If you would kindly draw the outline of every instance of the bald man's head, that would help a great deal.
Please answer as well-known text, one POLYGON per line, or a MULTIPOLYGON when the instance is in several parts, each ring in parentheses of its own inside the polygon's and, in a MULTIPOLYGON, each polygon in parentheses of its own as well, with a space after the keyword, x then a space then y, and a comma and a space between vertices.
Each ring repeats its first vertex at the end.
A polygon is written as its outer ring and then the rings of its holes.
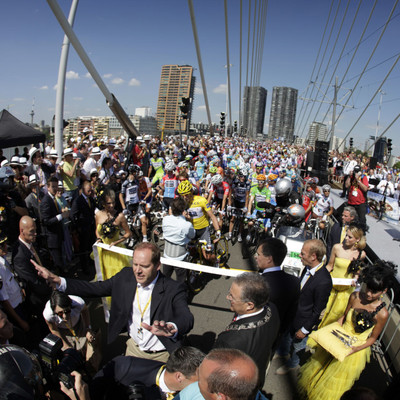
POLYGON ((199 369, 199 387, 203 397, 207 400, 225 399, 238 400, 246 400, 253 397, 257 391, 259 379, 257 366, 251 358, 240 350, 232 349, 214 349, 206 356, 199 369))
POLYGON ((27 216, 23 216, 20 220, 19 226, 20 230, 20 238, 27 243, 32 244, 30 243, 34 243, 36 240, 36 226, 35 222, 31 217, 27 216))

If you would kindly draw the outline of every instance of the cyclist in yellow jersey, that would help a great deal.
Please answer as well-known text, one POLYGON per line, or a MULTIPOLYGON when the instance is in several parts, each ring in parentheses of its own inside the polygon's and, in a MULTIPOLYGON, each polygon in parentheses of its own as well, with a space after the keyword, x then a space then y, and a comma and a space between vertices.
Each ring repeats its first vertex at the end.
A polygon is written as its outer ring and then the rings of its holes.
MULTIPOLYGON (((178 193, 185 200, 189 207, 187 211, 188 215, 187 217, 192 223, 196 231, 196 239, 208 241, 206 242, 212 246, 209 228, 209 220, 210 218, 216 231, 216 238, 219 239, 221 235, 217 218, 212 212, 211 208, 204 197, 193 195, 193 185, 188 181, 182 181, 177 188, 178 193)), ((210 257, 203 249, 204 258, 212 262, 215 257, 215 254, 210 257)))

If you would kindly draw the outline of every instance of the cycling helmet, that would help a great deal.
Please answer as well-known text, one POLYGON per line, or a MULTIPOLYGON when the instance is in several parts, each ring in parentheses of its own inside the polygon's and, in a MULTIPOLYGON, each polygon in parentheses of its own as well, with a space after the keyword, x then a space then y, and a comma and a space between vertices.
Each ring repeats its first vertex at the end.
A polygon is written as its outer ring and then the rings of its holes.
POLYGON ((330 185, 326 184, 322 186, 322 191, 329 191, 329 193, 331 189, 330 185))
POLYGON ((305 218, 305 210, 301 205, 297 204, 292 204, 287 208, 288 215, 290 215, 293 222, 298 223, 304 220, 305 218))
POLYGON ((264 166, 262 162, 257 162, 256 164, 256 168, 263 168, 264 166))
POLYGON ((138 174, 138 176, 139 178, 144 176, 144 174, 142 170, 140 170, 138 174))
POLYGON ((218 154, 213 150, 211 150, 207 153, 207 157, 209 157, 209 158, 214 156, 218 154))
POLYGON ((129 165, 128 169, 128 173, 137 173, 141 170, 139 166, 134 164, 130 165, 129 165))
POLYGON ((275 186, 275 192, 277 197, 280 197, 289 196, 292 190, 292 182, 287 179, 280 179, 275 186))
POLYGON ((152 149, 151 152, 152 156, 153 155, 157 154, 157 150, 156 149, 152 149))
POLYGON ((176 166, 174 162, 172 161, 168 161, 165 166, 165 171, 174 171, 176 168, 176 166))
POLYGON ((217 173, 217 168, 213 166, 209 168, 209 172, 212 173, 217 173))
POLYGON ((271 181, 276 181, 278 177, 278 175, 274 174, 269 174, 268 176, 268 180, 271 181))
POLYGON ((222 183, 223 181, 223 179, 221 175, 217 174, 213 176, 210 181, 212 185, 218 185, 222 183))
POLYGON ((178 164, 178 168, 188 167, 189 165, 187 161, 182 161, 178 164))
POLYGON ((0 189, 6 190, 7 189, 11 189, 14 185, 13 176, 14 178, 15 174, 13 170, 10 166, 5 166, 0 168, 0 189))
POLYGON ((247 176, 248 172, 246 168, 240 168, 238 172, 238 176, 240 177, 244 176, 245 177, 247 176))
POLYGON ((190 181, 182 181, 178 186, 177 190, 180 195, 184 195, 187 194, 192 193, 193 187, 193 186, 190 181))
POLYGON ((265 182, 266 180, 266 176, 264 174, 260 174, 256 176, 256 180, 258 181, 262 181, 265 182))

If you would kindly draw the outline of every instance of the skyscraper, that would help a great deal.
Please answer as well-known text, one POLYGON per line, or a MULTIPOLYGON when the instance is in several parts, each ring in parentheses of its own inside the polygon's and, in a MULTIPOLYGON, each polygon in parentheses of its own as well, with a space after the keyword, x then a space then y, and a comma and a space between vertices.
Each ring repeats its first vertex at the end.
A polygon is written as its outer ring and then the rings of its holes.
POLYGON ((327 137, 328 130, 326 125, 322 123, 313 121, 310 126, 308 135, 306 141, 308 145, 314 146, 316 141, 325 141, 327 137))
POLYGON ((293 140, 296 112, 298 91, 299 90, 287 87, 273 87, 270 117, 268 136, 272 138, 282 137, 289 142, 293 140))
POLYGON ((182 119, 179 125, 180 106, 182 97, 189 97, 193 100, 195 81, 195 77, 193 77, 193 67, 186 65, 164 65, 162 68, 161 75, 157 108, 157 127, 160 132, 163 128, 165 133, 176 133, 180 127, 182 131, 186 131, 186 124, 190 123, 192 104, 190 105, 190 109, 187 120, 182 119))
POLYGON ((267 95, 267 91, 265 88, 258 86, 259 87, 254 87, 244 86, 243 111, 242 118, 244 131, 247 137, 254 137, 258 134, 262 134, 263 132, 266 104, 267 95))

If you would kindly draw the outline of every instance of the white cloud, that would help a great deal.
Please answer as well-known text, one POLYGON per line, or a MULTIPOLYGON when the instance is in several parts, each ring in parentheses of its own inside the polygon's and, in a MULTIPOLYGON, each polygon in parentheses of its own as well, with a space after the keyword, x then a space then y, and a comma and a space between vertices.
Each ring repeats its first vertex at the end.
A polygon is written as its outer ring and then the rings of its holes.
POLYGON ((129 82, 129 86, 140 86, 141 84, 141 82, 135 78, 132 78, 129 82))
POLYGON ((219 86, 213 89, 213 93, 222 94, 226 94, 227 86, 226 84, 220 84, 219 86))
POLYGON ((201 105, 196 108, 198 110, 206 110, 206 106, 205 105, 201 105))
POLYGON ((16 97, 18 98, 13 98, 13 101, 19 102, 24 101, 26 100, 24 98, 20 98, 16 97))
POLYGON ((88 71, 85 75, 85 78, 92 78, 90 73, 88 71))
POLYGON ((107 79, 112 77, 112 74, 110 73, 106 74, 105 75, 104 73, 103 78, 107 79))
POLYGON ((71 70, 66 73, 66 79, 68 79, 75 80, 80 79, 79 74, 76 72, 71 70))
POLYGON ((43 86, 38 89, 43 90, 48 90, 48 86, 46 85, 43 86))
POLYGON ((76 101, 83 101, 83 97, 73 97, 73 100, 76 101))
POLYGON ((113 84, 119 85, 125 82, 124 81, 122 78, 117 78, 119 77, 115 78, 110 82, 113 84))

